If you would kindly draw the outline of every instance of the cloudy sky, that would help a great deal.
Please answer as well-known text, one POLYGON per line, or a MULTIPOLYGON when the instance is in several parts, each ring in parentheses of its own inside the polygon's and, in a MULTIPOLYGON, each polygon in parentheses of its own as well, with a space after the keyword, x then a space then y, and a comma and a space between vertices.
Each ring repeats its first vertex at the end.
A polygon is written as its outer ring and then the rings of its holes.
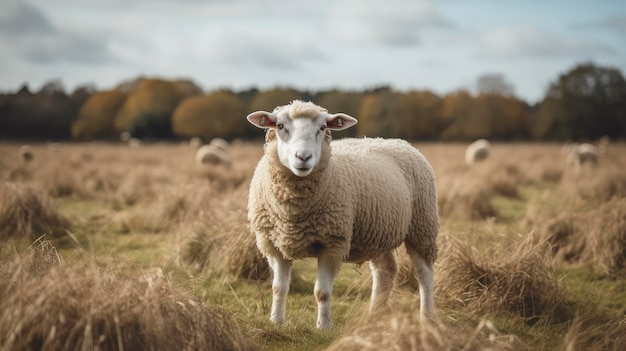
POLYGON ((0 0, 0 91, 14 90, 26 82, 35 91, 46 81, 59 78, 69 92, 80 84, 93 83, 101 91, 138 75, 191 79, 207 91, 222 87, 238 90, 254 86, 261 88, 284 86, 313 90, 332 88, 360 90, 387 83, 397 90, 426 89, 443 94, 462 88, 473 89, 478 77, 484 74, 501 74, 515 87, 515 95, 532 103, 541 98, 550 82, 579 63, 591 61, 601 65, 615 67, 626 73, 626 2, 621 0, 368 0, 108 0, 0 0))

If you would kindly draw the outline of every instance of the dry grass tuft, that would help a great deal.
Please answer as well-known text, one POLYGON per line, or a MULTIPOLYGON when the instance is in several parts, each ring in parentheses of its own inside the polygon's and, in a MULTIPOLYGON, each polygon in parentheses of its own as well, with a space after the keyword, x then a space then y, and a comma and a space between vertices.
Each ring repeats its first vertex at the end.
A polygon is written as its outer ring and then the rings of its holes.
POLYGON ((548 241, 552 246, 552 252, 558 262, 570 264, 589 265, 596 269, 599 273, 616 277, 626 277, 626 197, 618 198, 616 197, 592 209, 588 209, 584 201, 572 201, 569 206, 561 207, 555 209, 543 206, 541 202, 533 202, 529 208, 529 216, 532 220, 532 226, 538 239, 548 241))
POLYGON ((515 248, 501 248, 495 251, 500 254, 487 255, 479 253, 474 249, 461 242, 451 242, 444 257, 440 260, 435 289, 435 295, 445 303, 460 304, 473 314, 482 314, 505 310, 531 323, 550 316, 558 316, 564 296, 551 261, 550 248, 548 244, 533 244, 529 236, 515 248))
POLYGON ((0 304, 0 348, 7 350, 244 350, 255 348, 227 312, 219 308, 205 306, 184 293, 178 291, 159 274, 126 276, 112 271, 98 271, 93 268, 73 268, 65 264, 52 265, 40 274, 31 274, 30 260, 17 260, 10 271, 12 282, 0 304))
POLYGON ((564 351, 581 350, 595 350, 618 351, 623 350, 626 343, 626 323, 624 323, 624 311, 619 315, 611 315, 599 316, 597 311, 585 311, 584 316, 577 317, 570 326, 567 332, 562 339, 562 343, 559 349, 564 351))
POLYGON ((225 271, 238 277, 249 279, 265 280, 270 278, 270 270, 266 260, 260 253, 256 245, 256 239, 249 226, 246 215, 245 203, 246 197, 241 193, 243 200, 229 205, 211 207, 205 214, 198 229, 193 237, 188 243, 182 254, 183 260, 201 270, 210 269, 218 271, 225 271))
POLYGON ((398 313, 386 315, 371 315, 360 318, 352 325, 345 328, 343 335, 328 347, 325 351, 335 351, 397 350, 410 351, 447 350, 464 350, 468 351, 489 350, 521 350, 526 349, 515 337, 500 335, 491 322, 483 321, 475 328, 466 330, 456 327, 450 327, 442 324, 438 325, 421 321, 417 313, 398 313))
POLYGON ((465 177, 447 177, 440 180, 438 187, 438 200, 440 211, 440 216, 445 218, 452 217, 467 220, 479 220, 497 216, 497 212, 491 203, 491 199, 494 194, 493 186, 481 178, 464 176, 465 177))
POLYGON ((35 239, 45 234, 53 236, 61 236, 65 234, 69 226, 69 221, 55 210, 46 196, 32 188, 21 184, 0 182, 0 238, 19 237, 27 237, 31 239, 35 239))

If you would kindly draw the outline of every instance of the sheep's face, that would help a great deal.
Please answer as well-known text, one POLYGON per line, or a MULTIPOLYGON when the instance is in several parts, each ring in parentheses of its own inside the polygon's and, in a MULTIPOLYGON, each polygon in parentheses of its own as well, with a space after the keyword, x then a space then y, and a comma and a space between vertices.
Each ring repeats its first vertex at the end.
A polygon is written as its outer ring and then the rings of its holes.
POLYGON ((311 103, 295 101, 288 105, 276 108, 274 112, 258 111, 247 116, 248 121, 259 128, 271 128, 275 130, 277 138, 277 151, 280 162, 296 176, 305 177, 309 175, 319 163, 326 132, 324 130, 341 130, 346 129, 356 124, 357 120, 345 114, 330 114, 324 109, 311 103))

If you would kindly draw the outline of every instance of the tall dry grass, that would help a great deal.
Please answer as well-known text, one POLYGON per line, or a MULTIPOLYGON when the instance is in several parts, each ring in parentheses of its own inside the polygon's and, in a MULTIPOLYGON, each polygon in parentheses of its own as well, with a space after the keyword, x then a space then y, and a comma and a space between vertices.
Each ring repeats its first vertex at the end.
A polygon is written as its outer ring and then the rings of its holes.
POLYGON ((435 293, 440 304, 454 308, 460 305, 466 312, 476 315, 505 311, 530 323, 551 318, 562 319, 561 314, 565 312, 564 293, 551 260, 550 247, 546 243, 535 244, 530 236, 513 247, 507 247, 496 244, 488 252, 480 252, 466 243, 454 238, 445 238, 444 254, 438 265, 435 293))
POLYGON ((224 200, 219 204, 215 202, 207 210, 195 226, 195 232, 182 253, 183 260, 200 271, 209 270, 220 272, 226 272, 245 279, 267 280, 270 276, 269 265, 256 246, 256 239, 249 226, 246 207, 247 199, 247 189, 242 189, 230 201, 224 200))
POLYGON ((486 320, 481 321, 475 328, 462 328, 439 323, 435 324, 420 320, 418 312, 398 312, 393 313, 370 315, 357 318, 345 328, 343 335, 324 350, 331 351, 362 351, 387 350, 420 351, 455 350, 477 351, 482 350, 525 350, 529 349, 514 336, 504 335, 498 332, 492 323, 486 320))
MULTIPOLYGON (((155 143, 132 149, 124 145, 103 143, 63 144, 53 153, 43 145, 33 145, 35 159, 26 164, 18 160, 18 145, 0 144, 0 181, 11 182, 20 203, 28 203, 28 213, 55 213, 68 222, 79 239, 74 246, 58 248, 72 258, 67 264, 60 255, 37 245, 15 259, 10 258, 18 248, 0 244, 1 312, 23 314, 21 334, 15 332, 15 324, 0 321, 0 345, 6 345, 13 332, 31 348, 41 348, 53 327, 59 340, 70 340, 63 344, 45 344, 59 348, 107 347, 121 340, 130 347, 150 348, 148 336, 174 349, 192 348, 222 326, 222 311, 207 306, 153 272, 163 265, 162 251, 179 251, 184 264, 173 268, 177 280, 190 283, 205 301, 219 301, 210 296, 211 279, 266 279, 271 276, 265 260, 260 256, 246 219, 247 185, 262 151, 262 144, 242 142, 231 147, 232 167, 198 168, 194 161, 194 150, 188 146, 155 143), (137 256, 141 262, 134 267, 121 269, 110 262, 137 256), (135 330, 137 338, 127 340, 125 330, 135 330), (25 193, 33 193, 38 200, 30 204, 25 193), (155 330, 173 339, 162 342, 155 330), (39 305, 40 315, 27 308, 39 305), (46 322, 40 326, 32 324, 34 319, 46 322), (211 273, 198 277, 197 270, 211 273), (115 329, 125 323, 121 333, 115 329), (110 294, 105 300, 100 291, 110 294), (54 280, 67 282, 63 287, 54 280), (177 332, 187 339, 174 337, 177 332)), ((430 349, 471 350, 548 349, 569 350, 618 350, 625 340, 624 311, 608 310, 568 291, 560 282, 572 280, 562 268, 594 267, 593 277, 608 284, 624 278, 625 189, 626 145, 616 144, 610 155, 602 156, 598 167, 575 172, 567 168, 559 144, 494 143, 489 160, 469 167, 464 162, 464 144, 427 143, 418 145, 436 171, 442 229, 439 239, 440 252, 436 267, 436 311, 442 322, 436 325, 421 324, 410 310, 417 307, 412 269, 401 248, 398 252, 401 273, 392 297, 392 313, 350 319, 330 349, 430 349)), ((313 322, 311 331, 299 324, 273 327, 268 333, 254 331, 261 325, 255 311, 269 309, 270 285, 244 281, 231 287, 242 305, 259 307, 237 310, 238 323, 267 349, 298 349, 303 338, 317 337, 313 322), (270 335, 276 331, 281 335, 279 343, 270 335), (254 285, 254 293, 240 289, 254 285)), ((368 273, 350 283, 339 282, 333 306, 340 329, 349 305, 370 293, 371 283, 368 273)), ((309 297, 316 274, 303 265, 293 280, 290 311, 315 309, 309 297), (307 291, 306 297, 299 296, 298 290, 307 291)), ((33 216, 22 215, 4 194, 0 199, 0 232, 2 223, 24 223, 9 233, 26 232, 31 242, 41 231, 41 227, 28 234, 33 216)), ((260 311, 264 322, 269 311, 260 311)), ((606 296, 621 296, 618 291, 606 296)))
POLYGON ((2 269, 2 279, 0 307, 0 347, 4 350, 223 350, 250 350, 256 348, 229 313, 219 308, 206 306, 188 294, 180 291, 159 274, 129 274, 90 267, 73 267, 59 259, 54 247, 47 242, 43 242, 2 269))
POLYGON ((10 183, 0 181, 0 239, 15 237, 23 237, 34 239, 44 235, 55 236, 59 236, 64 235, 69 228, 69 220, 57 212, 51 203, 50 199, 39 191, 26 185, 18 183, 10 183))

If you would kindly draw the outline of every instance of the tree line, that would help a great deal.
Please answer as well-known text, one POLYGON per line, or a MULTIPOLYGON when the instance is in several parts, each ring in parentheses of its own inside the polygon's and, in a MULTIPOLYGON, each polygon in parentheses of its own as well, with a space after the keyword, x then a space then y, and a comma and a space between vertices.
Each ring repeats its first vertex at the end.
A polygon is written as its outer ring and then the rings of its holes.
POLYGON ((222 89, 204 93, 193 81, 140 78, 125 82, 110 90, 98 91, 91 86, 81 86, 68 95, 59 81, 48 82, 37 92, 33 93, 25 85, 14 93, 0 94, 0 138, 12 139, 67 140, 116 140, 124 130, 134 137, 147 140, 184 139, 196 136, 204 138, 257 138, 261 136, 258 130, 244 121, 245 114, 258 110, 269 110, 295 99, 312 101, 334 112, 344 112, 360 119, 356 127, 340 133, 337 137, 350 136, 368 136, 399 137, 411 140, 465 141, 480 138, 496 140, 593 140, 605 135, 615 139, 626 138, 626 80, 618 69, 583 62, 553 81, 542 100, 533 106, 513 96, 511 87, 493 76, 485 76, 479 83, 479 92, 475 94, 462 90, 441 96, 429 91, 398 91, 386 86, 360 91, 327 90, 313 93, 278 87, 261 91, 255 88, 239 91, 222 89))

